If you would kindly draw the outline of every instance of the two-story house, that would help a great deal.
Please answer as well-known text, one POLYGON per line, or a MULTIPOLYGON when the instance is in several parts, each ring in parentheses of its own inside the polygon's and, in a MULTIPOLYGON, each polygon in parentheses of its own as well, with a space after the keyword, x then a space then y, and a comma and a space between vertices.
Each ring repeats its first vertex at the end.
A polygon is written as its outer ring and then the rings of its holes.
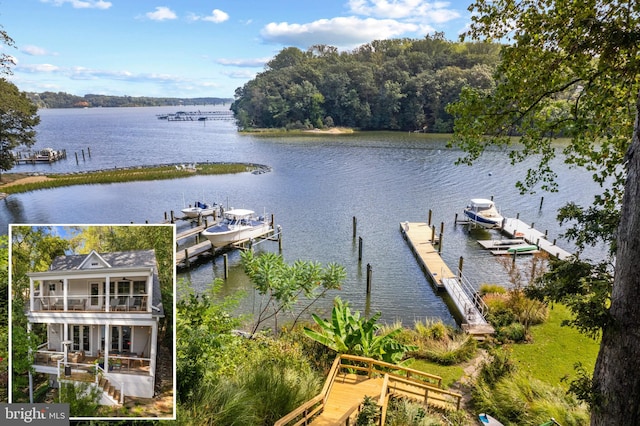
POLYGON ((46 330, 46 340, 40 343, 34 357, 34 368, 36 372, 50 374, 52 384, 63 380, 92 382, 106 391, 102 403, 121 403, 125 396, 153 398, 156 378, 158 321, 164 314, 161 298, 155 254, 153 250, 117 252, 99 254, 94 251, 85 255, 71 255, 56 257, 47 271, 30 273, 30 297, 27 315, 31 331, 36 323, 46 330))

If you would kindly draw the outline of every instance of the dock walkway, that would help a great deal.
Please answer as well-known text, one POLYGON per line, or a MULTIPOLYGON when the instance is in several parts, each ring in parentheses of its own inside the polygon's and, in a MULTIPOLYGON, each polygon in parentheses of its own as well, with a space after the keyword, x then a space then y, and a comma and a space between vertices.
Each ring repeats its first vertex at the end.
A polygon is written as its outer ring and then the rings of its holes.
POLYGON ((463 329, 469 334, 480 336, 494 334, 494 328, 485 320, 486 306, 464 276, 454 274, 448 267, 432 244, 433 239, 433 229, 426 223, 417 223, 401 222, 400 228, 404 238, 408 243, 422 269, 431 279, 436 288, 446 290, 454 303, 458 312, 463 320, 463 329))

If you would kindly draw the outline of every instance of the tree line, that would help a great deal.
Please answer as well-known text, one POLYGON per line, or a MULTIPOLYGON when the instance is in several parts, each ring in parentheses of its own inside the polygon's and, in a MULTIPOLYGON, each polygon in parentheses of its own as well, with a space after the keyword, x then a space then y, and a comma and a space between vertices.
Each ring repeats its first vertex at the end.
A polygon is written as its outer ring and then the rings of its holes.
POLYGON ((235 91, 235 100, 231 106, 240 128, 318 128, 340 126, 371 130, 391 130, 441 132, 452 132, 453 118, 444 107, 457 99, 463 86, 489 90, 494 86, 493 72, 499 61, 500 44, 485 42, 453 42, 445 40, 442 33, 420 39, 408 38, 372 41, 349 52, 341 52, 333 46, 316 45, 304 51, 294 47, 284 48, 265 66, 265 70, 235 91))
POLYGON ((233 100, 228 98, 209 97, 191 98, 177 98, 151 97, 141 96, 141 97, 88 94, 81 96, 74 95, 63 92, 46 92, 38 93, 30 92, 26 94, 30 101, 34 103, 39 108, 74 108, 97 107, 141 107, 164 106, 205 105, 223 105, 228 104, 233 100))

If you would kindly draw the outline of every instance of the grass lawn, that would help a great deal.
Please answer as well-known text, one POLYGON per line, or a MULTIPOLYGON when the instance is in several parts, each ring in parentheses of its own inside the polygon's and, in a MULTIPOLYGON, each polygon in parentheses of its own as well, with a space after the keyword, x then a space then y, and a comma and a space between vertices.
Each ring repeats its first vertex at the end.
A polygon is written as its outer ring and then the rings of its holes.
POLYGON ((574 363, 581 362, 587 372, 592 372, 594 367, 600 343, 580 334, 576 329, 560 325, 562 320, 571 318, 570 311, 565 306, 556 304, 550 311, 549 319, 543 324, 532 327, 531 332, 533 339, 532 343, 510 345, 513 360, 517 363, 519 370, 533 377, 554 385, 559 385, 564 377, 575 378, 574 363))
POLYGON ((464 375, 463 367, 459 365, 447 366, 439 365, 439 364, 424 360, 414 360, 409 366, 410 368, 426 372, 430 374, 439 375, 442 379, 443 388, 449 388, 464 375))

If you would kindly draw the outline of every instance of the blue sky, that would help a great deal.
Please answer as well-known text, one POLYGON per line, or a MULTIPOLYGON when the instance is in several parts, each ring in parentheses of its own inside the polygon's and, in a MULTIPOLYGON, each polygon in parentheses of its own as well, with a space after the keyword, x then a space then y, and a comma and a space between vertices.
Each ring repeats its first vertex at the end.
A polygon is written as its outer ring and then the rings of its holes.
POLYGON ((2 52, 15 58, 14 74, 8 78, 21 90, 30 92, 61 91, 77 95, 94 94, 165 97, 233 97, 235 90, 264 69, 264 64, 284 47, 295 46, 305 50, 313 44, 328 44, 347 51, 371 40, 404 37, 421 38, 436 31, 444 32, 447 39, 455 40, 469 23, 468 0, 447 2, 414 0, 81 0, 0 0, 0 24, 15 42, 17 49, 1 46, 2 52))

